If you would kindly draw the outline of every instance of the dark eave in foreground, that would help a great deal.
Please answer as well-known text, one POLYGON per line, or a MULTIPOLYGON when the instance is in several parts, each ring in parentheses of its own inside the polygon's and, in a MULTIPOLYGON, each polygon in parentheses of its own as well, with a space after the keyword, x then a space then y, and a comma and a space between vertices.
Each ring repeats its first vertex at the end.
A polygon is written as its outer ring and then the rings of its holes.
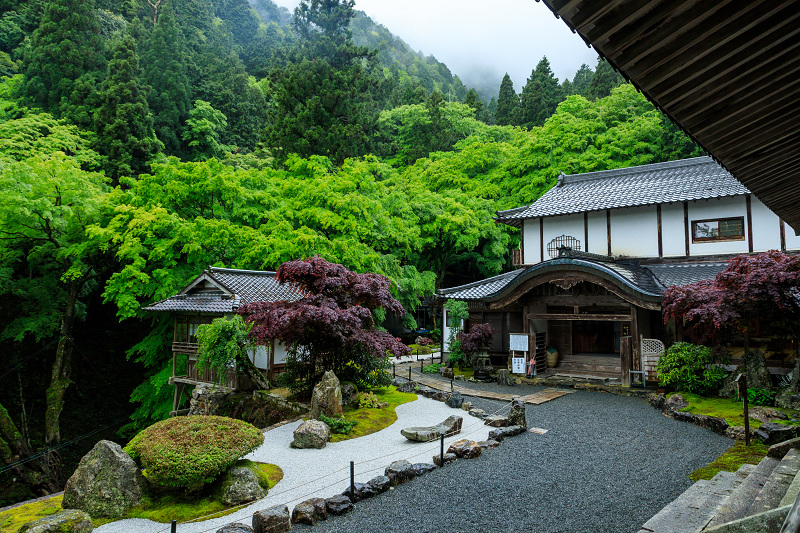
POLYGON ((672 0, 542 0, 549 8, 689 134, 763 202, 794 229, 800 231, 800 54, 800 3, 795 0, 744 0, 722 1, 672 0))

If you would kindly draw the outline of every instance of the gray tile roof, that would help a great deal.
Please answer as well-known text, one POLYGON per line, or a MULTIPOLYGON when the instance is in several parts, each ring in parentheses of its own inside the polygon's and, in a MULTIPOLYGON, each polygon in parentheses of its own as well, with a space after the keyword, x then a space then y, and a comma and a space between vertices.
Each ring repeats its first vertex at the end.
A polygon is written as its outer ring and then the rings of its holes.
POLYGON ((302 293, 291 284, 280 284, 275 279, 275 272, 231 269, 211 267, 178 294, 144 308, 144 310, 153 312, 172 311, 223 314, 235 312, 242 305, 257 301, 295 301, 302 298, 302 293), (195 286, 204 278, 220 290, 197 290, 195 286))
POLYGON ((686 285, 699 281, 714 279, 718 273, 725 269, 728 263, 724 262, 696 262, 694 263, 654 264, 643 267, 653 273, 660 283, 666 287, 686 285))
POLYGON ((599 270, 609 274, 626 285, 644 294, 651 296, 660 296, 667 287, 685 285, 702 280, 714 279, 726 266, 727 262, 704 262, 638 265, 634 263, 568 258, 557 258, 466 285, 444 289, 440 289, 437 293, 440 298, 464 300, 491 300, 505 290, 530 277, 538 270, 557 265, 561 265, 599 270))
POLYGON ((524 218, 534 218, 618 208, 697 200, 748 194, 749 190, 708 156, 627 168, 563 176, 559 177, 559 182, 531 205, 504 211, 497 212, 496 220, 520 228, 524 218))

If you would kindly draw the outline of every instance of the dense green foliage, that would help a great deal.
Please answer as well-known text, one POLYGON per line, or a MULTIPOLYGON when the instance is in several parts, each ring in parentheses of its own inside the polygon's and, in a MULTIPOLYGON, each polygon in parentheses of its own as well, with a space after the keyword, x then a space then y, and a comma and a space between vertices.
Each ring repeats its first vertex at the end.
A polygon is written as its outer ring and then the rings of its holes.
POLYGON ((767 389, 759 388, 748 388, 747 391, 748 401, 750 404, 764 406, 773 406, 775 402, 775 397, 778 392, 767 389))
MULTIPOLYGON (((444 64, 417 52, 344 1, 304 0, 295 16, 268 0, 199 0, 128 1, 24 0, 0 3, 0 229, 0 349, 0 373, 10 385, 0 388, 0 405, 19 429, 0 436, 0 448, 10 456, 30 457, 36 448, 92 430, 85 414, 70 410, 93 395, 129 396, 134 405, 129 432, 167 417, 171 408, 172 317, 145 313, 141 307, 175 294, 207 266, 273 270, 284 262, 318 255, 358 273, 375 272, 390 279, 390 291, 408 313, 392 324, 378 308, 373 317, 377 326, 415 329, 413 310, 436 289, 495 275, 511 267, 509 249, 518 243, 518 231, 493 223, 494 211, 531 203, 553 185, 558 174, 609 169, 699 155, 699 149, 603 61, 559 83, 543 57, 519 96, 506 76, 499 92, 468 89, 444 64), (62 431, 61 411, 72 417, 62 431)), ((381 384, 386 374, 377 366, 364 373, 364 386, 381 384)))
POLYGON ((343 417, 335 417, 333 418, 320 414, 320 420, 329 426, 331 433, 345 435, 349 434, 358 423, 356 420, 348 420, 343 417))
POLYGON ((263 434, 255 427, 245 422, 225 417, 205 416, 201 417, 175 417, 156 423, 137 434, 125 447, 125 451, 144 467, 147 479, 162 486, 194 488, 213 481, 241 457, 254 450, 263 443, 263 434))
POLYGON ((714 364, 711 348, 695 345, 685 342, 678 342, 669 347, 659 359, 657 365, 657 372, 659 381, 662 386, 674 386, 677 390, 693 393, 705 393, 719 387, 728 374, 726 370, 714 364))

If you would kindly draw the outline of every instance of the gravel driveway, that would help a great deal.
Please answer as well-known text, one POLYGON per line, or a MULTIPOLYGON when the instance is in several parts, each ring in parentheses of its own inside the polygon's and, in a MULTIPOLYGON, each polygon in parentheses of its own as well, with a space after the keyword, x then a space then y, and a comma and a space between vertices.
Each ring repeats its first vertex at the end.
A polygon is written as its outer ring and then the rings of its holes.
MULTIPOLYGON (((635 532, 649 518, 692 484, 687 474, 711 461, 733 444, 731 440, 690 424, 667 418, 640 399, 593 392, 578 391, 548 403, 527 408, 528 425, 549 430, 543 435, 528 433, 508 439, 497 448, 488 450, 479 458, 459 461, 400 486, 388 493, 356 504, 354 511, 342 517, 334 517, 313 527, 315 532, 524 532, 635 532)), ((475 406, 494 412, 501 404, 494 401, 469 398, 475 406)), ((542 388, 516 387, 514 392, 528 394, 542 388)), ((310 530, 304 526, 295 526, 295 530, 310 530)))

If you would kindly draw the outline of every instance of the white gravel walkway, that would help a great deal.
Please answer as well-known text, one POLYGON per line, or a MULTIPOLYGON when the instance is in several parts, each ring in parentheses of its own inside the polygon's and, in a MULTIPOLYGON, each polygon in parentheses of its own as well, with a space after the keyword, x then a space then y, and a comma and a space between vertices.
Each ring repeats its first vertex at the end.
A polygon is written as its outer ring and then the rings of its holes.
MULTIPOLYGON (((412 443, 402 436, 399 431, 404 427, 436 425, 452 414, 464 417, 461 434, 445 439, 445 446, 458 439, 486 440, 489 428, 483 425, 483 421, 472 417, 462 410, 451 409, 441 402, 421 397, 416 400, 396 407, 398 419, 394 424, 374 434, 337 443, 330 443, 322 450, 289 448, 293 431, 300 425, 299 421, 279 427, 265 433, 265 443, 246 458, 262 462, 276 464, 284 471, 284 477, 269 493, 267 497, 224 517, 194 523, 178 524, 178 533, 197 533, 214 532, 224 525, 233 522, 251 523, 252 512, 278 505, 287 504, 290 510, 298 503, 313 497, 328 497, 339 494, 349 486, 349 462, 355 461, 355 480, 362 483, 383 474, 384 470, 392 461, 404 459, 409 461, 430 463, 434 454, 439 454, 440 442, 412 443)), ((169 530, 169 525, 142 519, 127 519, 110 523, 94 530, 99 533, 156 533, 169 530)))

